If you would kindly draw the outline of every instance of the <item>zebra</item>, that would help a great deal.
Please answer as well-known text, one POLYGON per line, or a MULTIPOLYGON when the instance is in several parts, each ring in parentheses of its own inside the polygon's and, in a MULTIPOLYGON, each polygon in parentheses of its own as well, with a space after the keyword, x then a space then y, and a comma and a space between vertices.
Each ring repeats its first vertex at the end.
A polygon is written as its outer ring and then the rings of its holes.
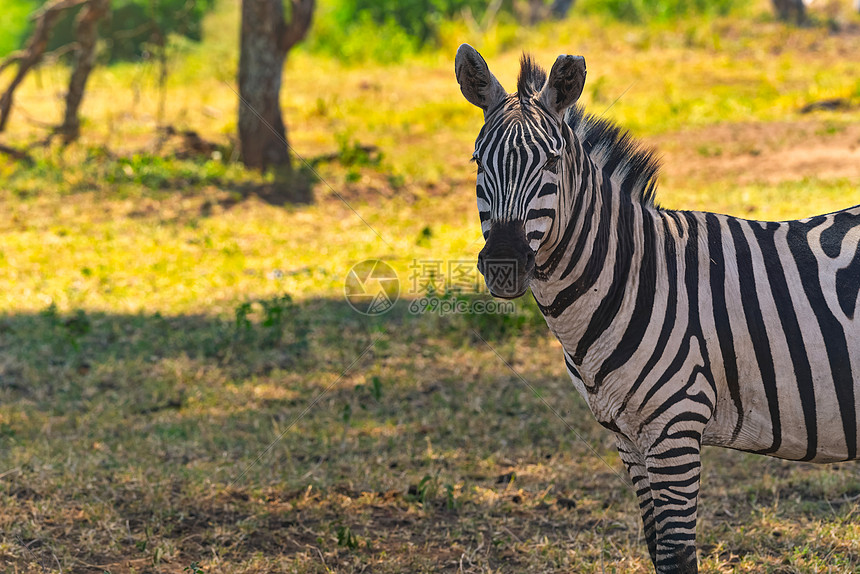
POLYGON ((519 298, 529 287, 551 331, 561 343, 567 371, 598 422, 615 434, 617 448, 635 487, 650 557, 658 574, 698 572, 695 539, 701 446, 713 445, 794 460, 824 463, 857 459, 860 382, 860 205, 833 213, 787 222, 752 221, 714 213, 662 209, 655 200, 658 163, 654 155, 613 122, 587 114, 577 103, 587 77, 584 57, 559 55, 548 74, 524 53, 515 94, 507 94, 476 49, 464 43, 456 54, 455 73, 465 99, 484 110, 484 122, 475 144, 477 202, 484 242, 477 264, 493 297, 519 298))

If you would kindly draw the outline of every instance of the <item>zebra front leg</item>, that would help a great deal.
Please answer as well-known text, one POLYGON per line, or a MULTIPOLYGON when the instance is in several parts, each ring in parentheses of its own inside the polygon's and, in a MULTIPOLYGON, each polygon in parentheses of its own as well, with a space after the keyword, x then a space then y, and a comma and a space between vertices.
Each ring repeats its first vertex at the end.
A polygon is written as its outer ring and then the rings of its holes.
POLYGON ((633 483, 638 501, 646 540, 652 563, 656 564, 657 560, 656 549, 656 531, 654 519, 654 509, 649 480, 644 457, 638 448, 623 435, 616 434, 616 444, 621 459, 624 464, 633 483))
POLYGON ((701 468, 700 459, 701 432, 689 430, 678 430, 670 433, 667 429, 645 455, 645 463, 653 501, 656 536, 656 558, 654 562, 658 574, 693 574, 697 573, 696 536, 697 503, 701 468))

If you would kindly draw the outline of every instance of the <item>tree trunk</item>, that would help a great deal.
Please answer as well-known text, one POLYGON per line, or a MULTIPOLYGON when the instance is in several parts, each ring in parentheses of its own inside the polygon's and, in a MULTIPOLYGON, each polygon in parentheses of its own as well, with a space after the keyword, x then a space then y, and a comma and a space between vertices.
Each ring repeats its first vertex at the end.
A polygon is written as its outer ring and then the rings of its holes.
POLYGON ((772 3, 779 19, 785 21, 791 21, 797 24, 803 24, 806 20, 806 6, 812 2, 812 0, 772 0, 772 3))
POLYGON ((81 4, 88 0, 52 0, 44 5, 33 17, 36 23, 35 29, 28 41, 24 50, 11 53, 0 65, 0 73, 8 66, 17 63, 18 67, 17 71, 11 82, 0 97, 0 132, 4 131, 12 108, 14 93, 29 71, 41 61, 47 46, 53 26, 62 11, 81 4))
POLYGON ((98 35, 97 25, 108 13, 110 0, 90 0, 77 17, 76 36, 77 46, 75 67, 70 78, 69 88, 66 98, 66 106, 63 123, 56 131, 62 135, 63 143, 68 144, 78 139, 80 131, 80 124, 78 111, 82 101, 87 80, 95 64, 96 46, 98 35))
POLYGON ((279 100, 282 72, 286 55, 279 47, 284 18, 281 0, 243 0, 239 70, 239 91, 240 97, 238 127, 242 159, 246 166, 263 170, 270 167, 283 166, 289 168, 290 158, 286 142, 286 131, 282 118, 279 100))
POLYGON ((545 0, 519 0, 514 2, 514 9, 520 20, 530 25, 534 25, 545 20, 550 19, 560 20, 565 18, 575 2, 575 0, 553 0, 552 5, 547 5, 545 0))
POLYGON ((554 0, 551 6, 550 11, 553 18, 558 19, 564 19, 574 4, 575 0, 554 0))
POLYGON ((282 117, 279 99, 283 69, 288 51, 305 36, 309 28, 314 7, 314 0, 291 0, 290 23, 285 22, 282 0, 242 0, 242 16, 239 70, 239 110, 238 127, 241 156, 245 166, 261 170, 274 169, 289 171, 291 166, 286 130, 282 117))

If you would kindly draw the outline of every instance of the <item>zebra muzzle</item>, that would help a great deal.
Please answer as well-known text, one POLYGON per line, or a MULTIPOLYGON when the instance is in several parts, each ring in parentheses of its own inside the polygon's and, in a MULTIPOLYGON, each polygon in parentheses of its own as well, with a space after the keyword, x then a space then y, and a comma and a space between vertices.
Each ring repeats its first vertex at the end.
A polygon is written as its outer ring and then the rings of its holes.
POLYGON ((478 256, 478 268, 484 277, 488 289, 494 297, 509 299, 516 298, 524 294, 533 275, 535 264, 535 255, 527 243, 523 223, 519 221, 493 222, 485 245, 478 256))

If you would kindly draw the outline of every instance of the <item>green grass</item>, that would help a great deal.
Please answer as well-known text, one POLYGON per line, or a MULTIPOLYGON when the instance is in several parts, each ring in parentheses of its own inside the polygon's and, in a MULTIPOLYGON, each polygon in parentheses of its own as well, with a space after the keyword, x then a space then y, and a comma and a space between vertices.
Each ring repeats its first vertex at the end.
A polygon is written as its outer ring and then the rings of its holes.
MULTIPOLYGON (((429 293, 413 283, 414 261, 461 261, 471 270, 481 244, 470 155, 482 114, 463 100, 453 79, 452 54, 462 40, 476 44, 506 87, 514 85, 518 55, 526 47, 548 66, 560 50, 585 53, 590 67, 584 102, 658 145, 667 158, 658 198, 668 208, 713 210, 764 220, 801 217, 858 203, 858 176, 847 165, 815 173, 795 167, 759 173, 743 166, 813 144, 845 151, 857 133, 858 108, 801 116, 797 108, 811 99, 858 96, 857 36, 813 27, 796 31, 761 16, 767 3, 759 2, 744 16, 650 22, 646 27, 614 22, 594 14, 529 30, 501 24, 482 31, 458 21, 440 25, 440 49, 411 55, 401 64, 348 65, 304 50, 290 56, 283 102, 292 145, 317 171, 311 204, 290 204, 291 186, 232 163, 235 123, 236 5, 224 4, 205 20, 205 44, 176 53, 171 62, 164 123, 194 130, 218 146, 195 156, 175 137, 158 148, 156 69, 126 63, 97 71, 84 107, 84 139, 73 147, 31 150, 32 166, 0 159, 0 431, 0 570, 12 572, 460 572, 650 572, 634 498, 609 434, 594 421, 565 375, 560 351, 532 302, 517 300, 515 314, 413 314, 408 305, 429 293), (358 315, 343 300, 344 278, 352 265, 367 258, 384 258, 400 275, 403 300, 381 318, 358 315), (785 135, 761 141, 750 127, 785 135), (364 156, 356 144, 378 146, 380 153, 364 156)), ((699 535, 702 572, 850 572, 860 570, 860 479, 856 464, 816 466, 706 449, 699 535)), ((4 143, 22 146, 45 135, 39 121, 57 121, 67 70, 50 66, 23 84, 4 143)))
POLYGON ((702 187, 673 189, 661 195, 662 203, 666 208, 704 210, 720 213, 728 213, 749 219, 781 221, 827 213, 856 204, 860 199, 857 179, 841 178, 825 180, 805 178, 771 184, 764 183, 740 185, 725 183, 702 187))
POLYGON ((27 24, 29 16, 36 10, 38 3, 33 0, 8 0, 4 4, 4 8, 0 16, 0 58, 15 50, 21 48, 26 33, 29 28, 27 24))

